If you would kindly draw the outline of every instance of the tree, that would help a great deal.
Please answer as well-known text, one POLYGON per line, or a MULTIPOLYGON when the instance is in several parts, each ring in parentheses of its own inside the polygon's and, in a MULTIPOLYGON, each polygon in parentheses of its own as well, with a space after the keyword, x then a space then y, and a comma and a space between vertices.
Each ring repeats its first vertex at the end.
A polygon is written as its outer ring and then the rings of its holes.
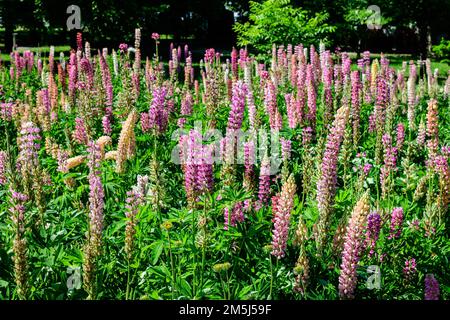
POLYGON ((329 36, 336 28, 327 24, 328 13, 318 12, 314 14, 300 8, 295 8, 290 4, 290 0, 267 0, 262 3, 250 1, 250 10, 249 21, 242 23, 237 22, 234 26, 238 39, 238 44, 242 46, 250 45, 257 50, 263 55, 267 56, 273 44, 281 45, 294 44, 302 44, 306 46, 313 44, 317 45, 320 41, 327 42, 329 36))

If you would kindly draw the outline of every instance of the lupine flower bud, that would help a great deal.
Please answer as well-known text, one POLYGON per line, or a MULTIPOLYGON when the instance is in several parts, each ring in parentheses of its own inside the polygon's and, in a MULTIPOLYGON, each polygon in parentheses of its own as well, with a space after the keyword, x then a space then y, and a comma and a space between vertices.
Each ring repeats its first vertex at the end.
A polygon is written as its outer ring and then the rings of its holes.
POLYGON ((136 216, 139 212, 139 208, 143 201, 145 195, 137 187, 133 187, 133 189, 127 192, 126 204, 125 209, 126 209, 125 214, 127 221, 125 231, 125 251, 127 255, 128 260, 132 259, 134 248, 134 239, 136 231, 136 223, 137 225, 136 216))
POLYGON ((388 239, 399 238, 401 235, 402 231, 402 227, 404 215, 403 212, 403 208, 399 207, 395 207, 397 208, 394 208, 391 215, 390 234, 388 238, 388 239))
POLYGON ((116 173, 122 173, 124 169, 125 160, 130 159, 134 156, 135 152, 136 142, 135 134, 134 130, 137 119, 137 113, 136 109, 133 109, 128 116, 125 122, 123 123, 121 132, 119 136, 118 147, 117 146, 116 173))
POLYGON ((273 208, 274 220, 273 218, 274 225, 272 241, 272 254, 279 259, 285 256, 285 251, 287 243, 287 239, 289 231, 290 217, 294 204, 294 198, 296 190, 295 180, 292 174, 291 174, 283 186, 275 207, 273 208))
POLYGON ((245 102, 247 91, 247 86, 243 82, 239 80, 233 86, 232 103, 230 113, 229 115, 227 128, 231 130, 237 130, 241 128, 244 115, 245 107, 245 102))
POLYGON ((111 123, 110 121, 110 117, 106 115, 102 118, 102 122, 103 132, 104 134, 109 135, 112 133, 111 123))
POLYGON ((405 139, 405 128, 402 122, 397 125, 397 139, 396 146, 398 150, 401 150, 405 139))
POLYGON ((351 89, 352 87, 351 102, 352 106, 351 115, 353 123, 353 142, 355 146, 358 141, 359 137, 360 117, 360 97, 361 85, 358 71, 353 71, 351 74, 351 89))
POLYGON ((417 272, 416 264, 416 260, 413 258, 412 258, 405 261, 405 266, 403 269, 403 273, 406 281, 410 281, 413 279, 417 272))
POLYGON ((29 198, 24 194, 11 190, 12 194, 11 196, 12 204, 11 208, 9 210, 11 214, 11 218, 14 225, 15 235, 13 243, 13 250, 14 272, 15 280, 17 288, 17 292, 20 299, 27 299, 29 290, 28 277, 28 255, 27 242, 25 236, 25 210, 26 212, 25 204, 29 198))
POLYGON ((425 300, 439 300, 440 293, 439 284, 439 283, 435 277, 434 274, 427 274, 425 278, 425 297, 424 295, 425 300))
POLYGON ((78 117, 76 118, 75 119, 75 129, 73 133, 73 138, 77 143, 86 145, 88 142, 88 137, 85 124, 84 119, 78 117))
POLYGON ((369 214, 367 220, 366 242, 366 246, 370 249, 369 253, 369 257, 373 256, 375 252, 376 242, 378 239, 381 228, 381 216, 376 212, 372 212, 374 213, 369 214))
POLYGON ((321 171, 321 175, 317 184, 317 197, 319 213, 318 235, 320 239, 317 239, 319 247, 323 244, 325 237, 329 217, 332 205, 334 201, 334 197, 337 179, 337 168, 339 151, 343 138, 345 129, 349 114, 349 105, 345 105, 338 109, 337 113, 328 137, 322 161, 321 171))
POLYGON ((248 141, 248 142, 244 144, 244 179, 243 183, 244 187, 247 191, 252 191, 254 187, 254 179, 255 171, 254 173, 255 153, 255 145, 253 141, 248 141))
POLYGON ((282 154, 283 161, 286 161, 290 159, 291 155, 291 144, 292 144, 291 140, 290 140, 282 138, 280 140, 281 144, 282 154))
POLYGON ((101 163, 101 153, 100 148, 97 143, 91 141, 88 144, 88 150, 89 182, 90 189, 89 198, 89 228, 88 237, 84 252, 83 267, 83 283, 88 295, 88 299, 94 299, 96 292, 96 283, 95 278, 97 260, 101 252, 102 240, 104 199, 104 192, 101 180, 101 173, 100 169, 101 163))
POLYGON ((263 159, 261 164, 259 180, 259 183, 258 198, 261 205, 264 205, 268 203, 270 192, 270 160, 266 155, 263 159))
MULTIPOLYGON (((192 106, 193 102, 191 93, 188 91, 187 91, 181 103, 181 109, 180 111, 181 115, 191 115, 193 111, 192 108, 192 106)), ((186 121, 186 119, 184 118, 180 118, 178 121, 178 125, 182 128, 184 125, 186 121)))
POLYGON ((7 167, 8 156, 6 152, 2 150, 0 150, 0 185, 5 185, 7 181, 6 175, 6 171, 7 167))
POLYGON ((427 127, 426 132, 429 139, 427 145, 429 152, 429 157, 432 158, 436 153, 438 149, 439 140, 438 135, 438 104, 435 99, 431 99, 428 104, 427 119, 427 127))
POLYGON ((366 192, 357 203, 353 211, 348 224, 347 229, 342 257, 341 272, 339 278, 339 296, 343 299, 353 299, 357 283, 357 268, 363 244, 363 239, 362 239, 364 224, 367 218, 369 211, 369 196, 366 192))

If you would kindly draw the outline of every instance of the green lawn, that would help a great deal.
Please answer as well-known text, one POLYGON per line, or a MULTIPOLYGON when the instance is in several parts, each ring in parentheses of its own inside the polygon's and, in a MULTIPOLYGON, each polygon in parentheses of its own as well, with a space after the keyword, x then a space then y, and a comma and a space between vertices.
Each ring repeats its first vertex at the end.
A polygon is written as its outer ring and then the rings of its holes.
MULTIPOLYGON (((18 50, 21 53, 25 51, 29 50, 35 53, 35 54, 39 52, 42 54, 46 54, 44 58, 45 59, 47 55, 48 57, 48 53, 50 50, 50 46, 45 46, 41 47, 19 47, 18 50)), ((62 52, 66 53, 70 51, 70 46, 54 46, 55 50, 55 56, 58 56, 60 52, 62 52)), ((0 57, 2 61, 10 61, 10 55, 6 53, 1 53, 0 57)))
MULTIPOLYGON (((402 66, 402 62, 405 61, 409 62, 411 60, 415 60, 419 59, 411 54, 385 54, 385 56, 389 61, 391 66, 399 70, 402 66)), ((436 61, 432 59, 431 62, 433 72, 437 68, 439 71, 439 79, 446 79, 449 69, 450 71, 450 66, 448 63, 436 61)), ((371 59, 380 59, 381 54, 373 53, 375 54, 371 54, 371 59)), ((350 58, 356 62, 356 53, 349 53, 350 58)), ((408 75, 409 69, 406 70, 406 75, 408 75)))

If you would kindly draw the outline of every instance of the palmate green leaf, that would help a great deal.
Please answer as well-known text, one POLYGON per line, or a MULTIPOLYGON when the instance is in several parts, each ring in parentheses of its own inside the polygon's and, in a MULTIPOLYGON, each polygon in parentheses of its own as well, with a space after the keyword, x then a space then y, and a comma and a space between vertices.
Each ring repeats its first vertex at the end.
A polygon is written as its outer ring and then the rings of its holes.
POLYGON ((164 243, 162 240, 154 242, 151 246, 152 247, 151 256, 151 261, 152 265, 156 265, 163 251, 164 247, 164 243))

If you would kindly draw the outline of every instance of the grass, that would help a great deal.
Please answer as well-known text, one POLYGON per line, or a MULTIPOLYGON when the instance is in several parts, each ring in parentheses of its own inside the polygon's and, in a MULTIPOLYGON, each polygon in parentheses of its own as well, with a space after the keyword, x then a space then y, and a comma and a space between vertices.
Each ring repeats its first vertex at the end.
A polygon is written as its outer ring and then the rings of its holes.
MULTIPOLYGON (((411 59, 415 61, 419 58, 417 56, 410 54, 391 54, 387 53, 389 54, 384 54, 389 61, 391 66, 398 70, 402 68, 403 61, 407 61, 408 63, 411 59)), ((431 58, 431 65, 433 72, 437 68, 439 71, 439 79, 446 79, 448 73, 450 69, 450 65, 448 63, 437 61, 431 58)), ((371 53, 371 59, 380 59, 382 54, 376 53, 371 53)), ((350 58, 356 62, 356 53, 352 52, 353 53, 349 53, 350 58)), ((408 75, 409 69, 406 70, 406 75, 408 75)))
MULTIPOLYGON (((50 46, 43 46, 41 47, 18 47, 18 51, 21 53, 28 50, 31 51, 36 55, 39 51, 42 55, 42 53, 49 53, 50 49, 50 46)), ((66 52, 70 51, 71 46, 66 45, 64 46, 54 46, 55 52, 55 53, 66 52)), ((1 53, 0 56, 2 61, 10 61, 10 55, 6 53, 1 53)))

